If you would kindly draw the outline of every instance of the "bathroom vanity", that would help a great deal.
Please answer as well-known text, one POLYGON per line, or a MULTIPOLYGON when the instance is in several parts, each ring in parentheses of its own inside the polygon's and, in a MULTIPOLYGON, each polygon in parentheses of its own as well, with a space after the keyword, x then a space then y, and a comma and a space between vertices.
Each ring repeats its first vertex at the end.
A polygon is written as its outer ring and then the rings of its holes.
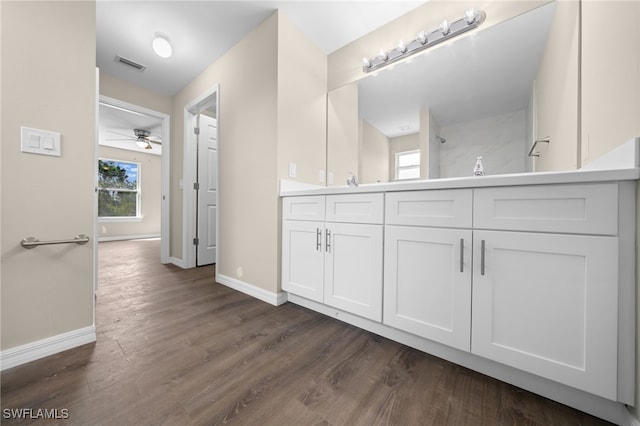
POLYGON ((633 404, 635 384, 635 291, 636 181, 640 176, 637 166, 625 169, 519 174, 375 184, 356 187, 328 187, 309 189, 282 189, 282 289, 287 292, 289 301, 306 307, 609 420, 618 422, 625 404, 633 404))

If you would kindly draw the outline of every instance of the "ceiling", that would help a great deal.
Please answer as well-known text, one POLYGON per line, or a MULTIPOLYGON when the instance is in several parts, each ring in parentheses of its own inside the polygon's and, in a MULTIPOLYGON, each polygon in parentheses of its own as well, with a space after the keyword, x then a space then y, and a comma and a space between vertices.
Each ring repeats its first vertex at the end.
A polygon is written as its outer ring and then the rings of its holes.
POLYGON ((173 96, 210 65, 278 9, 284 14, 323 51, 328 54, 420 5, 425 1, 314 1, 309 0, 287 1, 148 1, 97 0, 96 21, 97 65, 101 71, 163 95, 173 96), (156 32, 168 36, 173 48, 173 55, 168 59, 159 58, 150 46, 156 32), (144 72, 138 71, 115 61, 117 55, 145 66, 144 72))
MULTIPOLYGON (((146 1, 98 0, 96 7, 96 63, 102 72, 166 96, 173 96, 278 9, 284 14, 326 54, 336 50, 420 5, 425 1, 316 1, 308 0, 286 1, 223 1, 211 0, 189 1, 146 1), (173 55, 166 60, 156 55, 150 46, 156 32, 168 36, 173 48, 173 55), (138 71, 116 61, 116 55, 145 66, 144 71, 138 71)), ((115 109, 100 105, 99 139, 101 144, 146 152, 127 139, 126 135, 133 137, 133 128, 150 130, 153 135, 160 135, 160 121, 142 114, 115 109)), ((146 153, 158 154, 162 151, 154 144, 154 149, 146 153)))

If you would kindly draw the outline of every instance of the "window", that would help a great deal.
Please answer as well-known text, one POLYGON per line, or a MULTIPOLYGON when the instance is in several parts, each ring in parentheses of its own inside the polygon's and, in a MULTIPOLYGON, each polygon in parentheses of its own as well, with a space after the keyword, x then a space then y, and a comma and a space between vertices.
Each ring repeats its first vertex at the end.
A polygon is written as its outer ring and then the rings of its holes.
POLYGON ((396 180, 417 179, 420 177, 420 150, 415 150, 396 153, 396 180))
POLYGON ((114 160, 99 159, 98 164, 98 186, 99 190, 98 203, 98 216, 101 218, 136 218, 140 216, 140 164, 136 163, 114 160))

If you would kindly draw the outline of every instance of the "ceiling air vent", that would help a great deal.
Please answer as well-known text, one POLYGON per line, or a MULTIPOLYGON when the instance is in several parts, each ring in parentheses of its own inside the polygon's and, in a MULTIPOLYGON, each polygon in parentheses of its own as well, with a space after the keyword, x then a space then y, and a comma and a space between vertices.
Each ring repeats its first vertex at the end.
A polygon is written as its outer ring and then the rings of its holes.
POLYGON ((116 55, 116 59, 115 57, 116 62, 123 64, 138 71, 142 72, 147 67, 143 65, 133 61, 120 56, 121 55, 116 55))

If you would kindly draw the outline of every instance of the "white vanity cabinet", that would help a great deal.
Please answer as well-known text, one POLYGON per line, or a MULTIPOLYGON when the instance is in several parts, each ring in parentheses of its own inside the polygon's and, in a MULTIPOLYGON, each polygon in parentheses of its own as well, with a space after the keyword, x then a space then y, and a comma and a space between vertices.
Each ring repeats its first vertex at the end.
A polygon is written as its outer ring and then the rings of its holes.
POLYGON ((617 396, 618 340, 618 184, 604 184, 491 188, 475 190, 472 321, 472 352, 476 354, 591 393, 615 400, 617 396), (492 228, 497 230, 482 230, 478 228, 492 228))
POLYGON ((582 410, 619 422, 617 411, 635 402, 636 280, 636 184, 640 171, 628 172, 583 172, 521 175, 387 184, 363 188, 360 193, 285 196, 283 204, 282 286, 291 301, 400 342, 582 410))
POLYGON ((349 195, 299 197, 287 197, 283 201, 282 282, 282 288, 290 293, 334 307, 374 321, 381 321, 382 313, 383 199, 383 194, 355 194, 349 195))
POLYGON ((384 284, 384 324, 450 346, 470 352, 472 268, 471 256, 472 250, 471 212, 472 190, 458 190, 402 192, 388 193, 386 197, 385 253, 384 284))

